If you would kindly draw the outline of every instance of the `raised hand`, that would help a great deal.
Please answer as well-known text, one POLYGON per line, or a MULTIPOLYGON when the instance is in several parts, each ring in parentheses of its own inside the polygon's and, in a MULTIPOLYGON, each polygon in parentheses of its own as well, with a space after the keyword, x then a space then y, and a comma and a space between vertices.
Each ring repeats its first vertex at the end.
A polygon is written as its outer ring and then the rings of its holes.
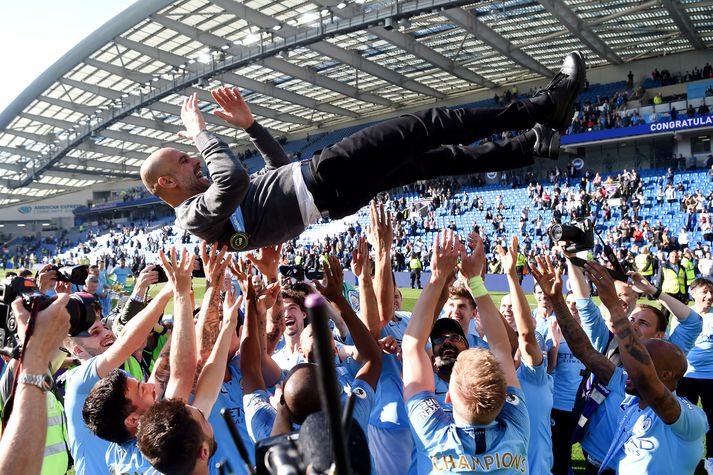
POLYGON ((563 339, 563 335, 556 318, 550 318, 550 333, 552 336, 555 345, 559 345, 563 339))
POLYGON ((518 240, 516 236, 513 236, 511 245, 508 249, 507 254, 504 250, 501 245, 497 245, 497 251, 501 257, 501 261, 504 273, 512 276, 516 276, 516 268, 518 248, 518 240))
POLYGON ((272 280, 277 278, 281 252, 282 248, 282 244, 275 246, 269 246, 261 248, 257 254, 247 254, 246 257, 258 270, 260 272, 269 279, 272 280))
POLYGON ((218 246, 217 242, 212 244, 209 250, 206 242, 202 240, 200 251, 206 277, 207 280, 210 285, 216 285, 225 271, 226 265, 224 258, 228 248, 224 244, 218 253, 218 246))
POLYGON ((184 247, 182 251, 180 261, 178 260, 175 246, 172 246, 170 252, 170 261, 161 249, 159 253, 168 278, 174 290, 174 293, 187 295, 191 290, 192 273, 193 267, 194 256, 188 253, 184 247))
POLYGON ((608 272, 606 268, 592 261, 588 261, 585 265, 585 273, 590 280, 596 287, 602 303, 609 309, 617 308, 621 308, 621 304, 614 284, 614 280, 608 272))
POLYGON ((441 232, 434 237, 434 241, 431 262, 432 277, 441 280, 445 282, 456 266, 460 248, 462 250, 462 245, 457 235, 452 230, 448 229, 441 232))
POLYGON ((242 292, 246 297, 246 299, 250 300, 254 298, 255 292, 252 284, 251 273, 251 264, 242 259, 238 259, 238 260, 229 264, 229 268, 232 273, 237 279, 242 292), (252 292, 252 296, 249 292, 250 289, 252 292))
POLYGON ((181 119, 186 130, 178 132, 178 136, 192 140, 203 130, 206 128, 203 115, 198 106, 197 94, 193 93, 191 96, 185 99, 181 108, 181 119))
POLYGON ((397 340, 392 336, 390 335, 377 340, 377 343, 382 351, 387 354, 392 354, 396 355, 397 359, 401 360, 401 348, 397 340))
POLYGON ((323 284, 316 280, 312 281, 319 292, 326 298, 332 302, 334 302, 343 297, 343 272, 338 260, 335 256, 330 256, 328 259, 328 266, 323 266, 324 274, 323 284))
POLYGON ((656 291, 658 289, 645 278, 640 274, 636 272, 630 272, 627 274, 631 282, 632 288, 636 291, 648 295, 654 294, 656 291))
POLYGON ((141 270, 141 271, 136 278, 134 289, 132 293, 135 295, 144 295, 149 286, 153 284, 158 282, 158 272, 155 265, 148 265, 141 270))
POLYGON ((263 289, 257 294, 256 303, 256 309, 259 315, 266 315, 267 311, 274 306, 281 290, 280 286, 278 282, 274 282, 263 289))
POLYGON ((530 270, 534 278, 537 282, 545 295, 553 299, 562 297, 562 290, 563 286, 561 278, 561 271, 559 268, 555 270, 549 257, 549 256, 542 257, 538 256, 536 260, 537 265, 530 265, 530 270))
POLYGON ((237 327, 238 319, 238 309, 243 301, 237 297, 237 290, 234 286, 230 286, 230 288, 226 291, 225 298, 223 302, 223 325, 230 325, 233 327, 237 327))
POLYGON ((221 87, 210 92, 222 110, 215 109, 212 113, 230 124, 243 129, 249 128, 254 122, 254 118, 248 106, 236 87, 221 87))
POLYGON ((370 266, 368 250, 368 244, 366 239, 362 237, 358 241, 357 245, 352 252, 352 258, 351 267, 354 274, 360 279, 366 276, 371 277, 371 273, 369 267, 370 266))
POLYGON ((391 215, 389 212, 385 212, 383 203, 380 203, 377 208, 376 200, 372 200, 370 206, 370 223, 367 230, 367 237, 369 242, 374 248, 378 256, 390 252, 393 239, 393 235, 391 215))
POLYGON ((461 260, 459 268, 461 273, 467 279, 478 276, 482 276, 485 269, 485 263, 486 261, 483 242, 479 234, 475 232, 471 232, 468 237, 468 246, 472 249, 472 253, 468 255, 464 246, 461 246, 460 253, 460 258, 461 260))

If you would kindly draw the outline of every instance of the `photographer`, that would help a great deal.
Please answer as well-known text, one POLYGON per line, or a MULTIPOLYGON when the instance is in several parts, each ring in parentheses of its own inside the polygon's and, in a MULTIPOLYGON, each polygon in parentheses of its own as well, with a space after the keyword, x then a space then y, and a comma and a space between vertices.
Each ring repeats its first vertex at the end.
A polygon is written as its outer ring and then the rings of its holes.
MULTIPOLYGON (((23 353, 23 358, 17 386, 13 398, 13 410, 4 428, 0 442, 0 473, 12 475, 17 474, 36 474, 42 472, 48 474, 59 474, 66 473, 69 463, 63 431, 63 418, 61 406, 52 393, 48 391, 51 384, 51 378, 48 374, 48 365, 55 357, 62 340, 69 330, 69 314, 65 308, 69 298, 67 294, 62 294, 47 308, 36 315, 32 334, 23 353), (48 414, 51 409, 53 420, 59 418, 59 423, 53 421, 48 431, 48 414)), ((12 307, 22 333, 24 333, 30 314, 24 307, 20 298, 13 302, 12 307)), ((17 363, 6 369, 6 374, 16 371, 17 363)), ((4 403, 4 410, 10 409, 4 403)))

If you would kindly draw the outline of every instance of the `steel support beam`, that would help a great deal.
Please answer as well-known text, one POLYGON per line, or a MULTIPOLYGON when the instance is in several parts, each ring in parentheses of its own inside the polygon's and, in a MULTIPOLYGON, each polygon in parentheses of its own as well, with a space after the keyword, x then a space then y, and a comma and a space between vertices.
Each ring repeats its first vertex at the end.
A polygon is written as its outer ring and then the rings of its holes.
POLYGON ((688 40, 694 48, 702 50, 707 48, 699 33, 696 29, 687 12, 679 0, 660 0, 681 32, 688 40))
POLYGON ((590 48, 594 53, 613 64, 621 64, 624 62, 615 51, 593 31, 589 25, 579 17, 575 13, 563 0, 538 0, 538 2, 568 30, 573 36, 577 38, 590 48))
MULTIPOLYGON (((333 58, 385 81, 420 94, 442 99, 446 95, 436 90, 369 60, 354 51, 346 50, 327 41, 322 40, 308 44, 307 47, 318 53, 333 58)), ((271 29, 278 24, 281 28, 273 33, 283 38, 296 37, 304 33, 303 29, 299 29, 289 25, 282 24, 274 18, 232 0, 213 0, 213 3, 218 5, 227 11, 245 20, 250 24, 266 29, 271 29)))
POLYGON ((444 16, 471 34, 514 62, 535 73, 547 77, 552 77, 555 73, 511 43, 511 42, 470 13, 460 8, 446 10, 443 14, 444 16))

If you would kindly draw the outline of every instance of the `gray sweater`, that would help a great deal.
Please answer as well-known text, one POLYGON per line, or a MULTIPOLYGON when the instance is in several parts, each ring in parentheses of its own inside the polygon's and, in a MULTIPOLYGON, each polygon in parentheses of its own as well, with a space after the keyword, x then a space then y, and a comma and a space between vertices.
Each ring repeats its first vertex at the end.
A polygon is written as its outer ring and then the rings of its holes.
POLYGON ((249 176, 240 162, 223 141, 205 130, 195 137, 195 143, 207 165, 212 183, 206 192, 191 197, 175 208, 177 225, 209 243, 216 242, 230 246, 230 237, 236 232, 229 219, 239 205, 243 215, 249 244, 243 250, 249 250, 282 243, 300 234, 305 228, 295 192, 291 162, 275 139, 260 124, 256 122, 246 131, 265 160, 267 166, 259 173, 249 176))

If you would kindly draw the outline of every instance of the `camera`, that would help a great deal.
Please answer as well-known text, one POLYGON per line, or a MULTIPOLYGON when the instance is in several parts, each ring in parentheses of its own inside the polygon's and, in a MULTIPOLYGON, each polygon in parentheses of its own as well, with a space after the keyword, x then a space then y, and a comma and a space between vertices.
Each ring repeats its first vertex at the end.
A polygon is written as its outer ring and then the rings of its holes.
POLYGON ((593 249, 594 245, 594 227, 592 223, 589 219, 576 220, 568 224, 553 224, 548 230, 549 237, 555 242, 565 241, 564 251, 572 253, 593 249))
MULTIPOLYGON (((32 279, 16 276, 8 279, 0 285, 0 340, 4 346, 15 346, 19 343, 17 333, 17 321, 12 313, 10 305, 18 296, 22 298, 24 307, 30 311, 34 305, 38 305, 39 312, 45 309, 57 298, 42 294, 32 279)), ((65 308, 70 316, 70 325, 69 336, 77 336, 86 331, 92 326, 96 319, 96 309, 99 305, 94 296, 84 291, 71 294, 65 308)), ((79 274, 74 274, 75 278, 79 274)))
POLYGON ((323 271, 305 271, 303 267, 299 266, 289 265, 281 265, 278 272, 284 276, 293 278, 298 281, 302 281, 306 279, 311 280, 317 279, 321 279, 325 276, 323 271))
MULTIPOLYGON (((155 263, 153 271, 157 272, 158 276, 157 284, 158 283, 163 283, 168 282, 168 278, 164 268, 160 265, 156 264, 155 263)), ((147 266, 148 268, 148 265, 144 267, 144 270, 147 266)))
POLYGON ((56 278, 57 282, 68 282, 77 285, 84 285, 88 275, 88 265, 66 266, 61 267, 56 265, 49 268, 48 271, 56 271, 57 276, 56 278))

